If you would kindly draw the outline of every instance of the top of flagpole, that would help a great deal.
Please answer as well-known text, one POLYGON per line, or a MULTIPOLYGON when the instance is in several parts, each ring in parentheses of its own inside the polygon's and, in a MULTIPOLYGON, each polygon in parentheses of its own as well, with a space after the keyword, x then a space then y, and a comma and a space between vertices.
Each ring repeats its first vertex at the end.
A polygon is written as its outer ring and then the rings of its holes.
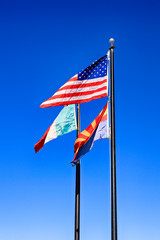
POLYGON ((109 41, 111 44, 110 50, 111 48, 115 48, 114 43, 115 40, 112 38, 110 38, 109 41))
POLYGON ((112 38, 110 38, 109 41, 111 44, 111 46, 114 42, 114 39, 112 38))

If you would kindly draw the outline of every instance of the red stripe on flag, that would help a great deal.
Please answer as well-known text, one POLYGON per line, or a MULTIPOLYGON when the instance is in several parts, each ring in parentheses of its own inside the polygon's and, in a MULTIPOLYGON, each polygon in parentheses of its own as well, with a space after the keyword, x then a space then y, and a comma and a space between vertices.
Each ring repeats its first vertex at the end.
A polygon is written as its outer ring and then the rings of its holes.
MULTIPOLYGON (((74 100, 60 101, 55 103, 43 104, 43 102, 40 106, 40 108, 43 108, 57 106, 66 105, 79 103, 83 103, 88 102, 92 100, 97 99, 104 97, 107 97, 107 93, 105 93, 98 95, 87 99, 83 99, 79 100, 80 99, 74 100)), ((46 103, 48 101, 47 99, 46 103)))
POLYGON ((36 143, 34 147, 35 151, 36 154, 39 150, 41 150, 44 145, 45 141, 46 138, 51 126, 50 126, 45 133, 41 139, 36 143))
POLYGON ((107 86, 103 86, 105 87, 100 88, 97 90, 88 91, 82 92, 66 93, 58 95, 53 96, 46 101, 45 102, 49 101, 50 100, 61 98, 73 97, 82 96, 94 94, 94 93, 99 92, 105 90, 107 90, 107 86))
POLYGON ((103 117, 101 121, 107 120, 107 112, 103 117))
POLYGON ((56 92, 58 92, 62 90, 69 89, 83 88, 88 87, 97 86, 102 84, 106 82, 107 84, 107 79, 104 79, 104 80, 91 83, 82 83, 81 81, 77 81, 78 83, 79 84, 72 85, 68 85, 63 87, 63 86, 56 92))

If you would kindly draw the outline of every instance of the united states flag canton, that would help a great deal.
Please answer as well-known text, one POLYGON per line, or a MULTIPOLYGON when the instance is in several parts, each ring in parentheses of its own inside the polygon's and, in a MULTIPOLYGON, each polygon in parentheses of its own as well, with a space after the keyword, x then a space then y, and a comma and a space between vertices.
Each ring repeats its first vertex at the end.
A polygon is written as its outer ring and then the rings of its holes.
POLYGON ((97 78, 103 77, 107 75, 107 55, 105 55, 105 56, 101 58, 92 64, 84 70, 80 71, 78 74, 78 80, 92 79, 97 78))
POLYGON ((92 100, 100 98, 105 97, 107 96, 108 86, 107 72, 108 60, 108 54, 93 63, 88 67, 84 70, 81 71, 64 84, 53 96, 41 104, 41 108, 56 106, 65 105, 88 102, 92 100))

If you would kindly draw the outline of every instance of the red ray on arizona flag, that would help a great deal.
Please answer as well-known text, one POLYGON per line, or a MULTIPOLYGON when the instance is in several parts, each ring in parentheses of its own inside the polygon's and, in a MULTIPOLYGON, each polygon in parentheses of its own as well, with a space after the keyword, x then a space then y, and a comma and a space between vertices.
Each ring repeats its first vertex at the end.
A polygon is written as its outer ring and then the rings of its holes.
POLYGON ((64 84, 53 96, 44 102, 40 105, 41 108, 72 104, 88 102, 94 99, 102 98, 107 96, 108 86, 108 78, 107 74, 108 68, 108 53, 104 56, 96 61, 84 70, 81 71, 64 84))
POLYGON ((83 155, 84 155, 89 151, 90 151, 93 146, 94 142, 95 141, 99 139, 108 138, 110 138, 109 119, 108 108, 108 102, 100 113, 95 119, 85 130, 80 133, 75 142, 74 149, 75 155, 73 160, 70 164, 75 165, 83 155))

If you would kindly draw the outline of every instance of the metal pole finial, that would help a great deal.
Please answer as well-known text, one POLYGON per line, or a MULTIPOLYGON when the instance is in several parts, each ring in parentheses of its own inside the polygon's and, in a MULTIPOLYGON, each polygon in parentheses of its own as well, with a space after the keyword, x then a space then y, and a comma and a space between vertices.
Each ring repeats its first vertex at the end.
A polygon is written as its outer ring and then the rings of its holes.
POLYGON ((110 38, 109 41, 111 44, 112 46, 114 43, 114 39, 112 38, 110 38))

